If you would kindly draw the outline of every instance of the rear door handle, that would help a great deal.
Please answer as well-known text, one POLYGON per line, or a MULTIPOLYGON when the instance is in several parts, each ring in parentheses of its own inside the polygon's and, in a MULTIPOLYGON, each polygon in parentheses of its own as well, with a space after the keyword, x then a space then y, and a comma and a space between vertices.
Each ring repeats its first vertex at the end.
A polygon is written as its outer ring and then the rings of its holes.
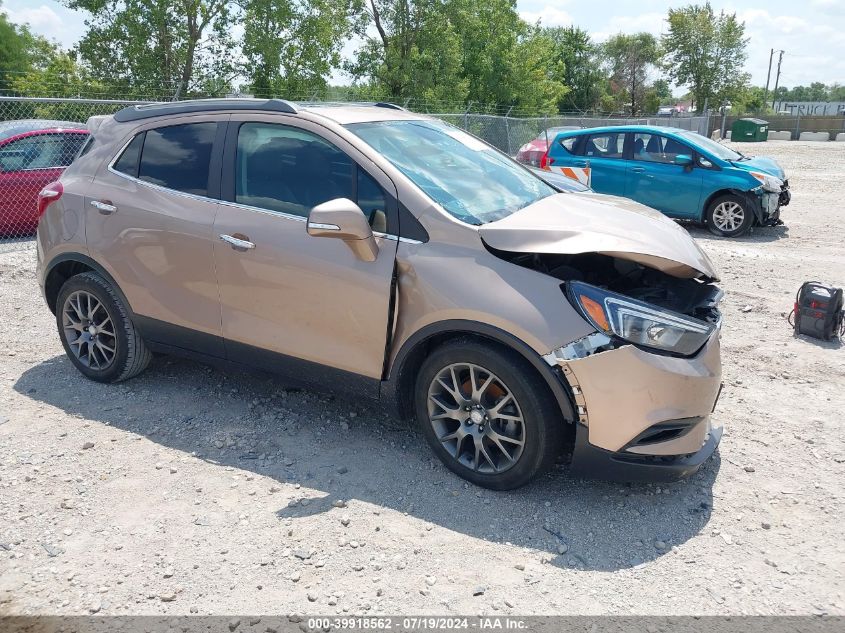
POLYGON ((255 244, 247 239, 246 236, 242 236, 243 238, 225 234, 220 234, 219 238, 223 241, 231 245, 235 250, 250 250, 255 248, 255 244))
POLYGON ((92 200, 90 203, 91 206, 97 209, 103 215, 109 215, 117 211, 117 206, 113 205, 111 201, 105 200, 92 200))
POLYGON ((641 167, 632 167, 631 170, 632 172, 637 173, 643 173, 645 170, 645 168, 641 167))
POLYGON ((574 166, 584 168, 588 166, 588 165, 587 161, 576 161, 575 163, 574 161, 574 166))

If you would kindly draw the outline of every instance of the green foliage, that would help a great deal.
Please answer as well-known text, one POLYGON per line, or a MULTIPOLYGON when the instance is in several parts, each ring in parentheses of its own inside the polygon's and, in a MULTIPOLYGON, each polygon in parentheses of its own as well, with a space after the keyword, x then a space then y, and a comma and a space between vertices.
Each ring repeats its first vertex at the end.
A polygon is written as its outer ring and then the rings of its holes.
POLYGON ((391 100, 399 102, 409 98, 430 102, 443 101, 463 101, 468 93, 468 83, 460 78, 462 52, 460 36, 446 16, 443 0, 366 0, 359 13, 358 33, 366 40, 354 59, 346 67, 356 80, 384 93, 391 100))
POLYGON ((550 39, 552 44, 552 57, 559 82, 571 89, 559 100, 558 104, 560 112, 575 111, 589 111, 597 108, 601 109, 600 101, 606 77, 601 67, 601 48, 593 43, 587 31, 574 26, 543 28, 543 35, 550 39))
POLYGON ((13 80, 23 74, 44 69, 55 54, 57 47, 45 38, 32 33, 28 26, 10 23, 2 10, 2 2, 0 2, 0 90, 8 91, 13 89, 12 84, 13 80))
POLYGON ((648 33, 643 32, 634 34, 619 34, 609 38, 602 48, 609 67, 612 87, 612 91, 616 96, 616 105, 635 116, 644 111, 648 75, 650 70, 659 62, 660 54, 656 38, 648 33))
POLYGON ((432 106, 443 103, 494 104, 539 112, 553 112, 567 88, 557 79, 550 40, 539 29, 529 26, 519 17, 514 0, 490 0, 481 4, 470 0, 368 0, 362 11, 359 32, 365 39, 365 43, 347 68, 358 81, 382 91, 392 100, 400 102, 410 98, 432 106))
POLYGON ((340 63, 340 48, 353 30, 353 16, 361 10, 361 0, 244 0, 242 20, 244 25, 242 45, 245 73, 250 79, 248 90, 259 97, 282 96, 289 97, 322 92, 327 86, 326 78, 340 63))
POLYGON ((737 100, 748 83, 749 75, 743 71, 748 40, 745 36, 745 25, 736 18, 736 14, 728 14, 723 11, 716 16, 709 2, 702 5, 691 5, 678 9, 670 9, 668 16, 669 29, 662 42, 665 53, 665 68, 670 80, 679 85, 689 85, 695 105, 701 111, 706 101, 715 108, 725 101, 737 100))
POLYGON ((768 114, 772 112, 770 106, 772 96, 770 92, 767 96, 763 87, 751 86, 747 86, 737 93, 732 101, 731 115, 759 114, 768 114))
POLYGON ((807 86, 799 85, 790 89, 783 86, 779 87, 776 94, 777 100, 782 101, 809 101, 814 102, 837 101, 845 101, 845 86, 835 83, 828 86, 820 82, 814 82, 807 86))
POLYGON ((140 97, 155 96, 185 97, 195 86, 196 75, 226 77, 235 74, 231 52, 232 44, 229 33, 234 13, 229 0, 62 0, 69 8, 87 10, 91 16, 85 23, 88 29, 78 46, 80 54, 95 76, 109 86, 115 95, 140 97))

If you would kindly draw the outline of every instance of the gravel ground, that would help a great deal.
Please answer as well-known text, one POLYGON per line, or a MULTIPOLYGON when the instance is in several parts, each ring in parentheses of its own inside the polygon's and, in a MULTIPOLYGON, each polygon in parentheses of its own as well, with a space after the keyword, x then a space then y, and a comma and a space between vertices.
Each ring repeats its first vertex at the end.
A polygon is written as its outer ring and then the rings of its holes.
POLYGON ((689 228, 721 269, 725 289, 723 347, 725 388, 714 416, 727 427, 719 453, 692 479, 669 485, 624 485, 576 480, 561 469, 523 489, 503 494, 470 487, 437 463, 417 432, 377 410, 285 387, 271 377, 227 373, 191 362, 160 357, 140 378, 110 387, 87 381, 67 362, 34 278, 34 249, 0 254, 0 321, 8 325, 0 359, 0 613, 29 614, 345 613, 426 614, 845 614, 845 530, 843 526, 845 351, 838 345, 794 337, 785 320, 800 282, 811 278, 845 284, 843 211, 845 144, 773 143, 746 149, 775 156, 789 172, 795 198, 783 215, 788 227, 759 229, 740 241, 719 239, 696 227, 689 228))

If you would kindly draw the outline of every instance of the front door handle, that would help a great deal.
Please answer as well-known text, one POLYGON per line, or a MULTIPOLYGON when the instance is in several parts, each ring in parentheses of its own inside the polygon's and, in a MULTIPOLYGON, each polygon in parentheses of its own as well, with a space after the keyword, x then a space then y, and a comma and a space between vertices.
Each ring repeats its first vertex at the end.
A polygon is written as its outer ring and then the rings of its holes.
POLYGON ((223 241, 231 245, 235 250, 250 250, 255 248, 255 244, 249 240, 247 236, 236 234, 235 236, 226 234, 220 234, 219 238, 223 241))
POLYGON ((97 209, 103 215, 109 215, 117 211, 117 207, 107 200, 92 200, 90 203, 91 206, 97 209))
POLYGON ((631 170, 634 173, 643 173, 645 170, 645 168, 641 167, 632 167, 631 170))

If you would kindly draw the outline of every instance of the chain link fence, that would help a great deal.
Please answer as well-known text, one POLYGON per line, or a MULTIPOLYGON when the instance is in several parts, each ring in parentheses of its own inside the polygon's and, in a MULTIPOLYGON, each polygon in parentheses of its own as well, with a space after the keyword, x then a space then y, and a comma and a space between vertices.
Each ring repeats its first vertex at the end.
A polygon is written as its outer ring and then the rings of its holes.
POLYGON ((609 126, 634 125, 658 125, 693 131, 706 136, 710 123, 710 116, 632 118, 567 116, 513 117, 484 114, 464 113, 462 114, 435 114, 431 115, 470 132, 511 156, 516 156, 520 148, 534 139, 544 141, 547 146, 560 129, 576 129, 609 126))
POLYGON ((122 108, 138 102, 102 100, 0 97, 0 253, 26 248, 32 248, 39 215, 38 194, 45 186, 59 178, 64 170, 75 158, 88 136, 85 123, 90 116, 113 113, 122 108))
MULTIPOLYGON (((48 184, 58 179, 66 166, 70 164, 87 138, 86 122, 90 116, 111 114, 127 106, 150 102, 122 100, 10 97, 0 96, 0 252, 32 247, 38 219, 38 194, 48 184)), ((472 133, 511 156, 516 156, 521 146, 535 139, 543 139, 547 144, 559 128, 583 128, 612 125, 641 124, 666 125, 708 134, 709 117, 620 118, 568 116, 522 117, 472 113, 426 113, 472 133)))

